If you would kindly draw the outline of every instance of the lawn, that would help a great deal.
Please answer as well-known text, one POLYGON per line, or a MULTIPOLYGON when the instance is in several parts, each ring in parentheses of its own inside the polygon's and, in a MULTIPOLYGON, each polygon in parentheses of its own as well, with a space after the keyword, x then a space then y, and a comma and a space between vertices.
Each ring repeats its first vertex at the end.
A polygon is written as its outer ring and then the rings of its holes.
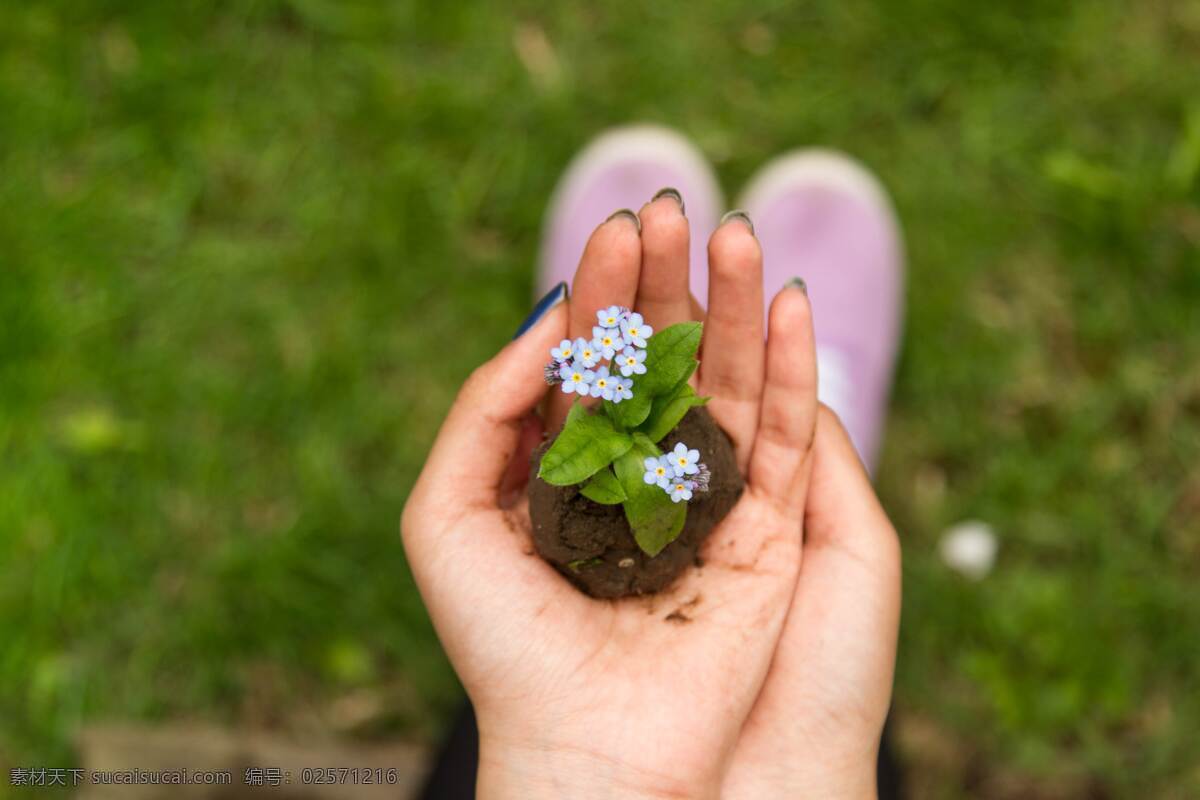
POLYGON ((892 191, 906 231, 910 267, 906 333, 878 487, 905 541, 905 600, 894 731, 921 797, 1195 796, 1200 793, 1200 39, 1198 1, 778 3, 615 4, 265 0, 155 3, 62 1, 0 4, 0 765, 70 765, 72 733, 87 719, 201 719, 298 731, 337 730, 346 697, 370 697, 380 710, 357 735, 433 737, 459 693, 414 589, 397 538, 397 518, 439 421, 463 376, 505 342, 527 309, 545 200, 571 154, 604 126, 641 119, 688 132, 712 160, 729 194, 767 157, 800 144, 838 146, 872 166, 892 191), (963 518, 987 521, 1002 541, 996 571, 977 583, 950 572, 936 554, 941 531, 963 518))

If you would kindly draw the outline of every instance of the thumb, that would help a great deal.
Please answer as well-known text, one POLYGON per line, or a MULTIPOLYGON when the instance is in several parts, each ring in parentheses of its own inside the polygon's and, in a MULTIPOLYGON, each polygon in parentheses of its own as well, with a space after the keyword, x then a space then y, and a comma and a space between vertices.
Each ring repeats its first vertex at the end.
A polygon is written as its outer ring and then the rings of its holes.
POLYGON ((871 560, 881 557, 898 556, 895 532, 872 487, 869 476, 859 457, 849 436, 835 413, 822 403, 816 427, 812 475, 805 513, 805 547, 829 545, 859 553, 871 560))
POLYGON ((879 505, 853 445, 833 412, 823 405, 819 409, 814 443, 812 472, 806 502, 803 551, 799 580, 770 672, 738 746, 748 753, 765 753, 771 765, 786 764, 802 748, 808 755, 796 767, 813 796, 842 796, 845 791, 824 791, 821 780, 841 779, 862 763, 871 765, 890 699, 900 607, 899 549, 893 528, 879 505), (807 763, 821 766, 817 774, 804 774, 807 763))
POLYGON ((566 283, 559 285, 534 311, 541 316, 521 328, 517 337, 493 358, 476 369, 465 382, 449 412, 436 439, 413 495, 453 498, 454 507, 496 508, 505 472, 519 445, 525 419, 547 392, 543 371, 552 347, 565 337, 567 326, 566 283))
POLYGON ((796 675, 838 675, 842 686, 858 688, 860 719, 872 719, 881 729, 889 702, 901 603, 900 545, 896 532, 879 502, 851 441, 835 414, 823 405, 818 416, 811 481, 807 500, 801 573, 779 652, 797 660, 796 675))

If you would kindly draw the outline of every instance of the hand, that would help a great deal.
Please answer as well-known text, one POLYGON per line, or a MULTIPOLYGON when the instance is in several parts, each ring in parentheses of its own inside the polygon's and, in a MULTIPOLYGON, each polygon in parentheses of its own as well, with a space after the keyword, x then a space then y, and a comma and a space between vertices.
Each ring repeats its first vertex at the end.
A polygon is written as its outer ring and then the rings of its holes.
MULTIPOLYGON (((818 416, 803 526, 801 570, 783 632, 766 681, 741 734, 721 792, 726 798, 831 798, 875 796, 878 744, 890 700, 900 608, 900 553, 896 534, 875 496, 868 477, 836 415, 823 405, 818 416)), ((739 390, 761 380, 755 342, 762 341, 762 260, 750 248, 727 251, 732 222, 719 229, 709 246, 710 288, 699 393, 714 395, 710 409, 738 446, 739 464, 759 457, 763 439, 774 439, 767 414, 755 418, 753 403, 739 402, 739 390)), ((687 238, 671 200, 660 200, 642 209, 643 258, 638 297, 651 315, 669 324, 685 318, 704 319, 703 311, 689 295, 687 279, 687 238)), ((785 291, 773 305, 769 352, 777 352, 776 305, 787 299, 785 291)), ((581 268, 576 295, 594 289, 581 268)))
POLYGON ((450 412, 404 511, 402 527, 410 564, 444 646, 475 706, 481 734, 480 796, 716 797, 738 737, 766 677, 795 590, 800 561, 800 538, 817 407, 814 345, 807 298, 800 289, 785 289, 773 303, 768 344, 763 343, 761 252, 748 227, 735 220, 716 231, 709 246, 712 286, 699 383, 718 422, 731 436, 748 483, 740 501, 709 538, 703 568, 688 571, 670 592, 652 598, 600 601, 584 596, 532 552, 527 508, 518 485, 540 430, 532 411, 546 392, 540 374, 549 348, 563 338, 589 333, 595 309, 615 303, 636 308, 658 329, 692 316, 687 285, 687 222, 669 197, 643 208, 641 238, 631 220, 618 216, 596 229, 576 275, 574 299, 555 308, 470 377, 450 412), (666 619, 686 604, 689 623, 666 619))
POLYGON ((721 794, 726 798, 836 798, 875 797, 878 747, 890 700, 900 609, 900 551, 896 534, 877 500, 849 437, 832 412, 822 405, 818 419, 811 480, 805 514, 802 564, 796 590, 768 677, 743 730, 721 794))
MULTIPOLYGON (((844 429, 831 410, 821 405, 813 446, 811 480, 806 498, 800 575, 769 675, 743 729, 723 785, 723 798, 874 797, 878 744, 890 700, 900 608, 900 553, 896 534, 875 496, 869 479, 844 429)), ((762 259, 748 248, 726 250, 731 241, 722 234, 740 227, 728 222, 709 245, 710 288, 699 393, 714 395, 709 409, 737 444, 740 464, 751 458, 749 443, 758 449, 768 417, 757 418, 738 398, 739 388, 754 385, 760 358, 752 344, 762 339, 762 259)), ((706 317, 689 293, 687 278, 687 236, 672 201, 662 199, 642 209, 643 259, 637 297, 652 325, 706 317)), ((602 296, 581 268, 576 293, 596 291, 590 302, 602 296)), ((616 280, 610 275, 595 284, 610 285, 616 280)), ((772 348, 781 334, 772 327, 772 348)))

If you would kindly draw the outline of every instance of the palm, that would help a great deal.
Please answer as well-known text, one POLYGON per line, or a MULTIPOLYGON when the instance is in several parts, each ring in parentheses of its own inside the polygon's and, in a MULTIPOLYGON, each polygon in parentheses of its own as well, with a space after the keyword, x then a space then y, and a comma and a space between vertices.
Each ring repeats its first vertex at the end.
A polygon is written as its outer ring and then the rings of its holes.
POLYGON ((634 774, 653 774, 667 764, 714 785, 726 755, 763 678, 775 642, 769 631, 778 629, 793 586, 799 552, 794 526, 750 490, 746 492, 727 518, 714 530, 704 568, 691 571, 665 595, 614 602, 595 601, 582 595, 529 549, 529 523, 526 500, 507 510, 494 509, 438 520, 443 542, 457 531, 471 531, 474 544, 439 562, 423 581, 454 588, 437 594, 448 605, 432 610, 450 654, 466 687, 483 685, 504 675, 504 693, 484 692, 477 699, 481 720, 495 715, 509 720, 513 708, 538 711, 530 725, 554 733, 555 741, 588 741, 596 756, 618 760, 634 774), (737 543, 754 539, 756 551, 747 554, 737 543), (639 732, 636 742, 627 737, 630 730, 639 732))

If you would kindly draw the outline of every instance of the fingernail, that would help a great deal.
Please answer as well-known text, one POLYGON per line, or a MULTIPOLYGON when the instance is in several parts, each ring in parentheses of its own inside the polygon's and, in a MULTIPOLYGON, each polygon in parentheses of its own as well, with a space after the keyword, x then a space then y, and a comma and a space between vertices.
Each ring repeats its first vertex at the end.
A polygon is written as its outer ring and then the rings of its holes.
POLYGON ((669 197, 676 201, 679 206, 681 215, 686 216, 686 209, 684 201, 679 191, 672 187, 664 187, 657 192, 651 199, 651 203, 663 197, 669 197))
POLYGON ((805 281, 800 277, 796 276, 788 280, 785 284, 785 288, 796 288, 807 294, 807 286, 805 281))
POLYGON ((518 338, 541 320, 555 307, 567 299, 568 293, 566 282, 560 282, 547 293, 544 297, 539 300, 527 318, 523 321, 514 334, 513 339, 518 338))
POLYGON ((623 208, 612 213, 605 221, 606 222, 610 221, 618 217, 626 217, 634 224, 640 236, 641 230, 641 224, 640 219, 635 212, 627 208, 623 208))
POLYGON ((721 218, 720 223, 722 226, 728 222, 734 220, 744 223, 749 229, 752 235, 754 235, 754 227, 753 223, 748 215, 745 211, 739 209, 735 209, 728 212, 721 218))

